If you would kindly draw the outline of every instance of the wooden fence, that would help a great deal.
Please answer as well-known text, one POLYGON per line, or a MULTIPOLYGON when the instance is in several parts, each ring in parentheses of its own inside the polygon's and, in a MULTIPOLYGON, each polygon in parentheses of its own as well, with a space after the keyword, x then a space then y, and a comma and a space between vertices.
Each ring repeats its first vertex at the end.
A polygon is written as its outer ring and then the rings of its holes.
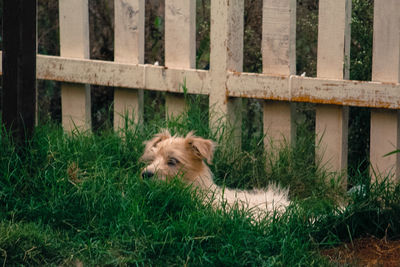
MULTIPOLYGON (((144 65, 144 42, 145 0, 115 0, 115 62, 89 60, 89 33, 88 0, 59 0, 60 36, 60 56, 37 55, 37 79, 62 81, 62 124, 67 131, 75 127, 90 129, 90 84, 116 87, 114 98, 114 126, 116 130, 123 125, 121 115, 131 110, 138 122, 143 115, 143 90, 166 91, 166 108, 169 114, 177 114, 183 110, 185 105, 180 86, 185 80, 189 94, 209 95, 209 106, 213 106, 217 116, 224 115, 227 120, 242 120, 235 112, 242 98, 263 99, 263 131, 274 140, 294 140, 295 102, 316 103, 316 134, 323 137, 321 146, 317 152, 332 171, 343 171, 347 168, 348 106, 371 107, 371 129, 370 160, 374 169, 384 174, 390 171, 398 179, 400 171, 400 158, 398 154, 384 157, 387 153, 399 148, 400 134, 400 123, 398 110, 400 106, 400 0, 374 0, 374 20, 372 82, 349 81, 349 69, 351 0, 319 0, 317 78, 296 76, 296 0, 263 0, 262 43, 263 74, 242 73, 243 57, 244 0, 211 0, 211 41, 210 71, 195 69, 196 0, 165 0, 165 66, 144 65)), ((213 124, 216 116, 211 116, 209 123, 213 124)))

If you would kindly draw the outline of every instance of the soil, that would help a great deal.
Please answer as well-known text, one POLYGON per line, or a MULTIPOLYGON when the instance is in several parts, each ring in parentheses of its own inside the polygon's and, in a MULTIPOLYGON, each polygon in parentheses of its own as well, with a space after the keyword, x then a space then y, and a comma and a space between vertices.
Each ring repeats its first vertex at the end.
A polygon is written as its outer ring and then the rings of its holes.
POLYGON ((353 266, 366 266, 370 267, 374 266, 395 267, 400 267, 400 240, 392 241, 382 239, 378 239, 374 237, 368 237, 355 240, 351 243, 347 243, 337 247, 321 251, 321 254, 329 258, 330 261, 338 266, 348 265, 353 266))

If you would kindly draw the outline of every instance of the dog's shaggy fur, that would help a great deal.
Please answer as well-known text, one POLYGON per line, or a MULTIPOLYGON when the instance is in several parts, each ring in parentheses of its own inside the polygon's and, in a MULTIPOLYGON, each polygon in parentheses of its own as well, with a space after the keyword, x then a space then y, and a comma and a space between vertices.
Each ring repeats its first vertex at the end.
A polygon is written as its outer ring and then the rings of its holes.
POLYGON ((246 208, 268 211, 269 212, 274 210, 283 212, 289 204, 288 195, 288 190, 284 190, 275 185, 270 186, 264 190, 259 189, 246 191, 242 190, 234 190, 217 186, 213 181, 212 174, 206 163, 211 164, 213 156, 215 145, 213 141, 194 136, 192 132, 185 137, 175 136, 171 136, 167 130, 155 135, 151 140, 145 142, 144 155, 140 158, 148 164, 144 169, 142 173, 142 178, 151 178, 155 177, 162 180, 167 180, 174 177, 181 177, 185 183, 191 184, 207 191, 207 195, 214 200, 214 205, 219 205, 224 202, 230 207, 237 204, 246 208))

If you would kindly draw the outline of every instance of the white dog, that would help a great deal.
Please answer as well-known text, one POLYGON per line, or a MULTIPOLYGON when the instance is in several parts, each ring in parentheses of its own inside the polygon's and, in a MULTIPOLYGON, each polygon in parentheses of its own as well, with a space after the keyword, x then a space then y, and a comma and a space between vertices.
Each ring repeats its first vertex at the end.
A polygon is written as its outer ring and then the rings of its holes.
POLYGON ((175 136, 171 136, 167 130, 155 135, 151 140, 145 142, 145 148, 144 153, 141 159, 147 163, 142 173, 142 178, 151 178, 155 177, 162 180, 167 180, 174 177, 182 177, 183 181, 206 190, 208 196, 214 200, 214 204, 219 205, 224 202, 230 206, 237 204, 250 209, 269 212, 274 211, 283 212, 290 203, 288 199, 288 191, 274 185, 270 186, 264 190, 259 189, 253 190, 234 190, 217 186, 213 181, 211 172, 205 161, 209 164, 211 164, 215 146, 213 141, 194 136, 192 132, 185 137, 175 136))

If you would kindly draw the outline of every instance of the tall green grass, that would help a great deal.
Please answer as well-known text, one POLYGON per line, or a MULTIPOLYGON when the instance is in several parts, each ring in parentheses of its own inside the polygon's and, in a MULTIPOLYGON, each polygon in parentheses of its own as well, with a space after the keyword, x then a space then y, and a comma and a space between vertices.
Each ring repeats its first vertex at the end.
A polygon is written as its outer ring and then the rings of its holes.
POLYGON ((359 181, 365 184, 365 188, 347 197, 340 190, 339 177, 325 171, 314 160, 314 137, 305 131, 294 146, 287 146, 275 151, 263 151, 262 138, 252 140, 240 150, 223 138, 219 138, 208 126, 208 114, 204 111, 201 98, 187 98, 190 103, 188 112, 180 117, 166 121, 156 118, 140 126, 129 127, 120 133, 104 130, 95 134, 75 132, 71 135, 65 134, 59 126, 49 124, 36 128, 33 139, 24 147, 14 144, 11 138, 2 127, 0 137, 0 265, 69 265, 79 262, 89 265, 189 265, 197 266, 226 265, 285 266, 324 266, 330 263, 317 252, 320 248, 368 234, 379 236, 399 237, 399 186, 386 181, 382 183, 365 183, 368 179, 365 174, 359 174, 359 181), (216 183, 239 188, 261 187, 275 181, 290 187, 293 204, 283 216, 273 215, 257 222, 243 209, 216 210, 202 200, 202 192, 183 184, 177 178, 168 183, 141 179, 140 174, 143 164, 139 160, 144 148, 143 142, 163 128, 168 128, 173 133, 185 134, 193 130, 199 135, 216 141, 218 145, 212 167, 216 183))

